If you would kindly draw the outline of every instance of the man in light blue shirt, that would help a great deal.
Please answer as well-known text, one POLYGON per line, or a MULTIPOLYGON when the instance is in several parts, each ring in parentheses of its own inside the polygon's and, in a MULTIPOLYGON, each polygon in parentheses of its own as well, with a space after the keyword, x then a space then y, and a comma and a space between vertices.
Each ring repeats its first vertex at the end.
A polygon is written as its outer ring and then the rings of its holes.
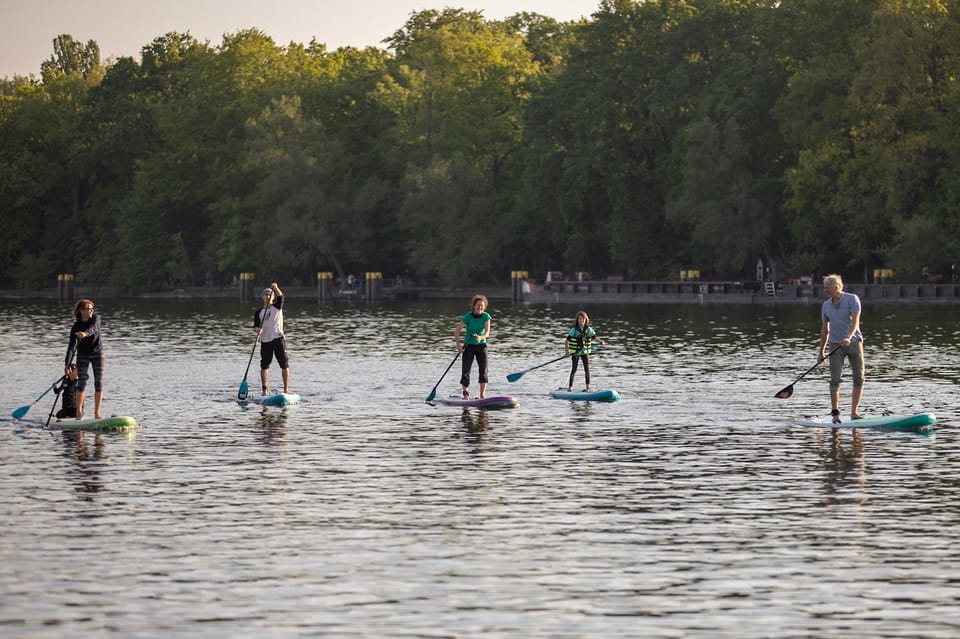
POLYGON ((858 411, 864 384, 864 364, 863 337, 860 331, 861 301, 857 295, 843 292, 843 283, 840 275, 832 274, 824 278, 824 286, 827 297, 822 306, 822 325, 819 344, 819 361, 826 359, 829 351, 831 410, 834 423, 840 423, 839 408, 839 386, 841 381, 844 358, 849 359, 852 371, 851 419, 862 419, 862 415, 858 411))

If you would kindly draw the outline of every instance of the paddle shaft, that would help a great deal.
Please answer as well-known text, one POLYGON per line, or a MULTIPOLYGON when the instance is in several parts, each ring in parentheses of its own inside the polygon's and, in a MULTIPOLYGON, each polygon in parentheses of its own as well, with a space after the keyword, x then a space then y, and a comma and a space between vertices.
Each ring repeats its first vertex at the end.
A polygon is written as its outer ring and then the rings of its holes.
POLYGON ((260 334, 258 331, 256 339, 251 352, 242 382, 238 391, 238 399, 245 400, 248 393, 248 387, 247 380, 252 360, 256 350, 256 347, 260 339, 260 334))
POLYGON ((521 378, 524 374, 562 360, 575 356, 583 355, 593 351, 598 347, 593 345, 589 350, 585 349, 582 349, 576 352, 567 354, 544 363, 532 367, 523 371, 510 374, 507 377, 508 382, 514 382, 521 378))
MULTIPOLYGON (((62 382, 66 375, 63 375, 44 390, 31 404, 20 407, 12 413, 12 417, 18 420, 25 416, 29 410, 52 390, 56 387, 57 384, 62 382)), ((73 363, 76 355, 76 349, 68 354, 70 354, 68 366, 73 363)))
POLYGON ((44 428, 48 427, 51 420, 55 412, 57 404, 60 399, 60 395, 63 390, 63 384, 68 380, 68 376, 64 375, 58 381, 54 383, 54 387, 55 386, 60 383, 61 387, 59 389, 55 389, 55 397, 52 406, 45 423, 44 428))
POLYGON ((59 380, 54 382, 30 404, 28 405, 22 406, 12 412, 12 417, 15 419, 20 419, 25 416, 27 412, 53 389, 59 380))
POLYGON ((775 394, 775 398, 788 398, 792 393, 793 386, 811 372, 821 365, 821 363, 827 359, 840 349, 842 345, 838 345, 826 355, 823 360, 819 360, 811 367, 802 374, 793 382, 775 394))
POLYGON ((808 374, 818 367, 822 362, 827 360, 831 356, 838 350, 841 348, 841 345, 837 345, 836 347, 829 352, 823 360, 820 360, 814 365, 797 378, 794 382, 794 384, 799 381, 808 374))
MULTIPOLYGON (((55 388, 55 396, 53 404, 47 418, 44 428, 48 427, 56 409, 57 404, 60 399, 61 394, 64 390, 66 383, 69 379, 69 376, 66 372, 58 381, 54 383, 53 387, 55 387, 59 384, 61 388, 55 388)), ((73 366, 76 354, 76 349, 70 353, 69 361, 66 368, 73 366)))
POLYGON ((575 354, 568 354, 532 367, 525 370, 514 373, 507 376, 507 380, 510 382, 514 382, 521 378, 524 374, 559 361, 560 361, 568 358, 575 354))
POLYGON ((448 366, 424 402, 429 402, 433 400, 436 396, 436 391, 440 384, 459 357, 461 353, 458 347, 458 351, 457 353, 448 366))

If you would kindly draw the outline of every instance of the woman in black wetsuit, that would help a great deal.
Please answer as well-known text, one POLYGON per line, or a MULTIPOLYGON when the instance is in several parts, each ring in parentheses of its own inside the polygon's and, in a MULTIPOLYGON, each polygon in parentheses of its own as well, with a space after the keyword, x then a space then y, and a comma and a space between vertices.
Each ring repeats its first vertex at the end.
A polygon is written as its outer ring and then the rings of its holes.
POLYGON ((76 390, 76 417, 82 419, 84 412, 84 393, 89 373, 88 368, 92 365, 95 382, 95 418, 102 418, 101 410, 103 395, 103 367, 104 359, 101 341, 100 316, 95 313, 94 303, 87 299, 81 299, 75 304, 74 313, 75 321, 70 331, 70 339, 65 362, 65 370, 70 365, 75 349, 78 379, 76 390))

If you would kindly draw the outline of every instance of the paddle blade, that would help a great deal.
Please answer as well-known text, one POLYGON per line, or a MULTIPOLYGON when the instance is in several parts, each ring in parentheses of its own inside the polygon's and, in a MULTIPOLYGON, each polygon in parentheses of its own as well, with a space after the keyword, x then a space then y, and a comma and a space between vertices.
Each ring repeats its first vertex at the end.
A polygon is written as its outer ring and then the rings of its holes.
POLYGON ((246 378, 241 384, 238 391, 237 398, 242 401, 246 399, 248 395, 248 386, 246 378))
POLYGON ((25 416, 28 411, 29 411, 30 407, 29 405, 26 405, 16 409, 12 414, 13 418, 18 420, 25 416))
POLYGON ((512 373, 507 375, 507 378, 506 376, 508 382, 515 382, 521 378, 523 376, 524 372, 515 372, 517 373, 512 373))
POLYGON ((431 392, 425 400, 426 404, 432 401, 436 396, 436 392, 438 387, 459 357, 460 355, 460 349, 458 351, 445 370, 436 384, 433 388, 431 392))
POLYGON ((786 399, 791 397, 793 393, 793 384, 792 384, 776 393, 774 397, 781 399, 786 399))

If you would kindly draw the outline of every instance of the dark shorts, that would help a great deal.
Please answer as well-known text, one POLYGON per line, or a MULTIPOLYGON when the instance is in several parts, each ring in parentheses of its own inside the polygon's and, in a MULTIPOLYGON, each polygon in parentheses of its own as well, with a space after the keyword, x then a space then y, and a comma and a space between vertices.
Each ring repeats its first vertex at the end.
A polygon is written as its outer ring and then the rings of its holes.
POLYGON ((281 337, 266 343, 261 343, 261 359, 260 363, 261 369, 268 369, 270 366, 275 355, 281 369, 288 369, 288 356, 285 344, 285 339, 281 337))

